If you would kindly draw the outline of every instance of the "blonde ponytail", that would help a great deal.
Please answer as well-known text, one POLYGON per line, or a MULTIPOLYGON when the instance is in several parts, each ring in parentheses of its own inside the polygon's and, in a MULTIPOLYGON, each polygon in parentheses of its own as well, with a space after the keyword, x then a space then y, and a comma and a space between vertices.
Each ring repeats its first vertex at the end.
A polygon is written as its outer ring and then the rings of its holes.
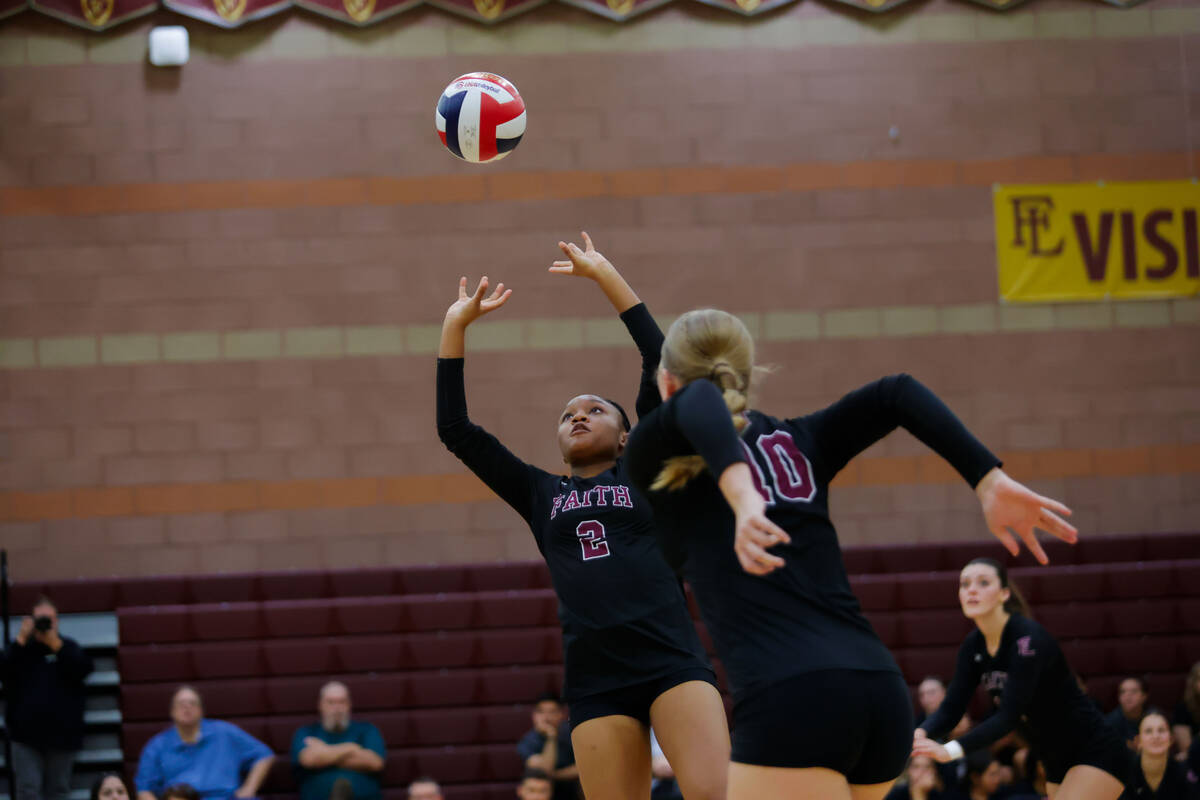
MULTIPOLYGON (((748 409, 748 395, 753 374, 754 347, 752 338, 742 322, 726 312, 714 309, 702 309, 685 313, 671 326, 663 343, 661 366, 685 384, 706 377, 720 388, 736 431, 742 431, 749 422, 743 414, 748 409)), ((651 490, 679 490, 707 467, 700 455, 669 457, 650 486, 651 490)))

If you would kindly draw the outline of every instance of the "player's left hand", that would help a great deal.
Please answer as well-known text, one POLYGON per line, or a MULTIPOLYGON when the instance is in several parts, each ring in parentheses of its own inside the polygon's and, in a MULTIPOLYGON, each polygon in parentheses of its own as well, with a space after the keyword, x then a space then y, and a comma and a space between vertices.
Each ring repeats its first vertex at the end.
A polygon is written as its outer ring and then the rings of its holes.
POLYGON ((735 538, 734 549, 740 564, 746 572, 756 575, 765 575, 785 565, 784 559, 767 551, 770 547, 782 543, 790 543, 790 538, 787 533, 768 518, 763 510, 750 510, 735 514, 735 538))
POLYGON ((911 756, 927 756, 939 763, 947 763, 952 760, 949 754, 944 746, 931 739, 925 738, 915 739, 912 750, 911 756))
POLYGON ((975 487, 988 528, 1014 557, 1020 549, 1015 537, 1019 537, 1042 565, 1050 561, 1036 538, 1035 529, 1041 529, 1062 540, 1072 544, 1077 541, 1078 531, 1058 515, 1070 516, 1072 512, 1067 506, 1055 500, 1039 495, 1013 479, 998 467, 991 470, 975 487))
POLYGON ((613 269, 611 263, 600 253, 596 250, 588 234, 585 230, 581 235, 586 249, 581 250, 576 244, 559 241, 558 245, 566 256, 568 260, 555 261, 549 269, 551 273, 570 275, 595 279, 604 271, 613 269))

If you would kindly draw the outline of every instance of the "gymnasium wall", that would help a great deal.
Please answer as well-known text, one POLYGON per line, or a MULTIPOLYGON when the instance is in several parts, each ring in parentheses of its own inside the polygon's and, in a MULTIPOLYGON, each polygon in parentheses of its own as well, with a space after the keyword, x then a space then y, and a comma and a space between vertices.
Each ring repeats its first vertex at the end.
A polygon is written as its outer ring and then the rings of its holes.
MULTIPOLYGON (((757 20, 681 3, 620 26, 565 7, 546 7, 491 29, 425 9, 355 31, 296 11, 231 33, 191 23, 193 61, 176 73, 144 65, 147 28, 180 19, 165 13, 96 36, 26 13, 0 24, 0 536, 16 578, 175 573, 532 558, 537 553, 519 517, 482 488, 436 440, 433 407, 434 356, 440 320, 462 274, 506 281, 514 299, 473 334, 467 364, 471 414, 527 460, 557 470, 554 419, 569 396, 593 391, 632 402, 639 360, 595 287, 545 273, 558 241, 586 228, 662 320, 701 304, 739 311, 760 337, 761 360, 779 367, 761 392, 762 409, 798 415, 887 372, 910 371, 942 395, 1020 478, 1072 505, 1083 536, 1195 529, 1200 517, 1200 309, 1197 299, 1069 306, 998 305, 990 198, 994 183, 1196 177, 1192 140, 1200 101, 1200 2, 1155 0, 1125 11, 1094 3, 1040 0, 1002 15, 962 2, 934 0, 877 17, 805 0, 757 20), (433 101, 452 76, 484 68, 515 81, 529 105, 529 132, 516 154, 492 167, 462 166, 441 150, 433 131, 433 101)), ((840 477, 832 502, 842 539, 852 543, 985 537, 972 492, 905 433, 872 447, 840 477)))

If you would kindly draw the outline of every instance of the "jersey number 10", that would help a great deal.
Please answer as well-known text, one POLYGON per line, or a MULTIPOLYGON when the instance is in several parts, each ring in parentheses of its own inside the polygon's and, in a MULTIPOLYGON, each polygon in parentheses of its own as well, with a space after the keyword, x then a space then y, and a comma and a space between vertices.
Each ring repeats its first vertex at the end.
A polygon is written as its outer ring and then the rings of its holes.
POLYGON ((741 445, 747 458, 756 487, 768 506, 775 505, 777 497, 788 502, 811 502, 817 492, 810 462, 795 444, 788 431, 777 430, 759 436, 755 443, 755 447, 764 459, 771 476, 771 482, 766 481, 764 474, 749 445, 742 441, 741 445))

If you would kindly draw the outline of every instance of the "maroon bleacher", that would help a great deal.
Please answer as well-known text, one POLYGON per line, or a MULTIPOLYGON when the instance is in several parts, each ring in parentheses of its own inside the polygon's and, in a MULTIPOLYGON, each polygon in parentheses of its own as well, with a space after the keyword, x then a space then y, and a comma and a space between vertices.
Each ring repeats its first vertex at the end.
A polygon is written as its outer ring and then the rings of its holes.
MULTIPOLYGON (((379 724, 389 745, 385 799, 401 800, 404 785, 419 773, 444 778, 447 798, 470 800, 510 797, 521 766, 512 744, 528 726, 528 701, 561 683, 561 645, 555 600, 544 564, 510 564, 299 571, 282 573, 30 583, 14 586, 13 601, 20 607, 42 591, 53 595, 63 611, 117 610, 120 629, 119 661, 126 758, 133 760, 146 740, 165 725, 168 699, 180 682, 189 681, 203 694, 208 715, 233 720, 285 755, 297 726, 314 719, 317 689, 335 676, 349 685, 358 717, 379 724)), ((1050 567, 1037 566, 1029 555, 1008 559, 993 541, 846 548, 845 562, 863 609, 913 685, 929 674, 947 676, 969 625, 957 607, 957 574, 968 559, 985 554, 1006 561, 1039 621, 1058 638, 1069 661, 1101 702, 1111 707, 1122 675, 1146 675, 1155 704, 1170 706, 1179 698, 1187 668, 1200 658, 1200 533, 1085 539, 1076 547, 1049 542, 1050 567)), ((284 757, 271 772, 267 795, 294 796, 292 777, 284 757)), ((711 640, 701 626, 701 637, 711 652, 711 640)))

